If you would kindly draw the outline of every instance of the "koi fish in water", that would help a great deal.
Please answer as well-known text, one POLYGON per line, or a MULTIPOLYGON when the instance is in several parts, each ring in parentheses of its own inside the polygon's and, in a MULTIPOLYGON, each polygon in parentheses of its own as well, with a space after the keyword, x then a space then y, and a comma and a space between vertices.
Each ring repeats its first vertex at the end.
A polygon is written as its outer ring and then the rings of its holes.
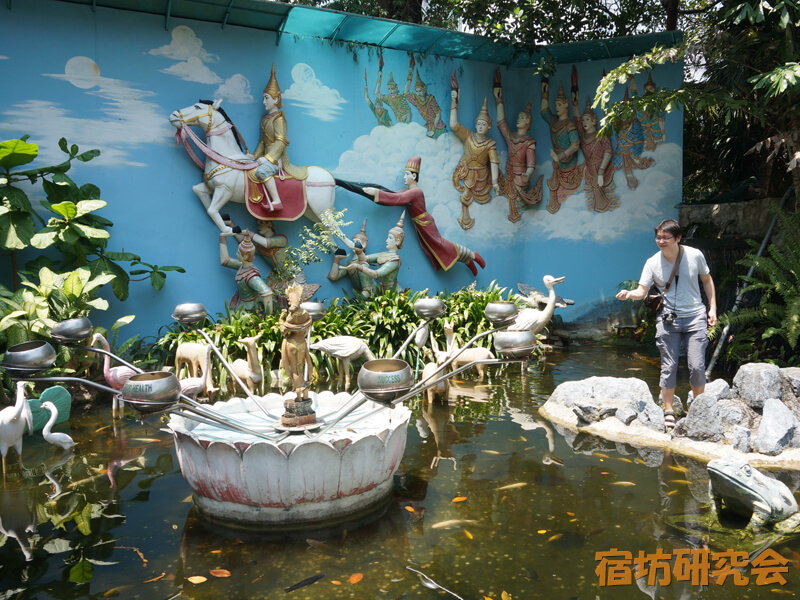
POLYGON ((316 582, 325 577, 325 573, 318 573, 295 584, 283 590, 288 593, 312 584, 316 582))

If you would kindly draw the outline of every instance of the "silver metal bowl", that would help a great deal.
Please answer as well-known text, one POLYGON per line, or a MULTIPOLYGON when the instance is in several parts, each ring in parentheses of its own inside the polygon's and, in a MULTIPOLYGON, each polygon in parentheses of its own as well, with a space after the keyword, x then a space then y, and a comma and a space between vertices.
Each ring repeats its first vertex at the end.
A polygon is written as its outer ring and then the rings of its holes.
POLYGON ((400 359, 377 359, 366 362, 362 367, 357 378, 359 390, 369 399, 379 403, 390 404, 408 392, 414 385, 413 373, 408 363, 400 359))
POLYGON ((63 344, 77 343, 85 339, 91 335, 93 331, 93 324, 88 318, 84 317, 62 320, 51 327, 51 337, 63 344))
POLYGON ((51 367, 54 363, 56 359, 56 351, 50 343, 40 340, 37 340, 13 345, 7 349, 3 359, 3 367, 16 370, 27 370, 31 372, 45 370, 51 367))
POLYGON ((493 301, 486 304, 485 315, 488 320, 496 327, 508 324, 514 321, 518 313, 518 307, 513 302, 507 301, 493 301))
POLYGON ((326 308, 324 304, 320 302, 304 302, 300 304, 300 308, 308 312, 311 317, 313 322, 318 321, 325 317, 326 312, 326 308))
POLYGON ((523 330, 521 331, 499 331, 494 334, 494 347, 497 354, 505 358, 523 358, 529 356, 536 347, 536 336, 531 330, 523 330))
POLYGON ((186 303, 176 306, 172 318, 182 324, 194 324, 206 318, 207 312, 203 304, 199 303, 186 303))
POLYGON ((414 310, 418 317, 425 319, 437 317, 445 313, 446 309, 445 305, 442 299, 438 298, 421 298, 414 303, 414 310))
POLYGON ((168 408, 178 401, 181 392, 180 383, 174 374, 162 371, 156 371, 134 375, 125 382, 121 394, 123 400, 137 410, 144 413, 155 412, 168 408))

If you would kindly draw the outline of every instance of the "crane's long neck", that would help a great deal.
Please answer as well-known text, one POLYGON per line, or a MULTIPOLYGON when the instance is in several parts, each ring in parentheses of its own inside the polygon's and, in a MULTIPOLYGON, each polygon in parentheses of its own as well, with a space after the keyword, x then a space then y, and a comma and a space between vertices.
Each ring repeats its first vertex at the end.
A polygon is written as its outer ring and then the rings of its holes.
POLYGON ((210 368, 210 359, 211 347, 209 346, 206 352, 206 357, 205 364, 203 369, 202 384, 203 388, 206 385, 210 368))
MULTIPOLYGON (((110 367, 110 356, 106 353, 103 357, 103 370, 104 376, 108 382, 110 367)), ((96 334, 94 340, 95 343, 99 341, 103 348, 106 352, 110 352, 110 345, 103 335, 99 334, 96 334)))
POLYGON ((51 433, 51 429, 55 422, 57 418, 57 412, 50 410, 50 416, 47 423, 43 429, 43 437, 48 437, 51 433))
POLYGON ((17 396, 14 408, 15 408, 15 420, 19 418, 23 415, 25 407, 27 400, 24 391, 24 386, 20 386, 22 387, 18 387, 17 396))

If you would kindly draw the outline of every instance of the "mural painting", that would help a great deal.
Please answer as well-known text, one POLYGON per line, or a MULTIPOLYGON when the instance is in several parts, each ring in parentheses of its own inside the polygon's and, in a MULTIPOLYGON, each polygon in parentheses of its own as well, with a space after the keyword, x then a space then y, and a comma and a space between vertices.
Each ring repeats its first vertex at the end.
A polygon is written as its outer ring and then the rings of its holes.
MULTIPOLYGON (((681 132, 679 115, 640 115, 611 139, 596 139, 598 113, 582 106, 606 69, 614 68, 621 58, 557 66, 556 73, 545 79, 524 69, 389 50, 357 54, 298 37, 276 43, 273 33, 233 28, 222 30, 205 23, 176 20, 168 32, 151 16, 133 13, 125 23, 137 36, 117 35, 125 28, 110 10, 87 16, 69 4, 34 0, 27 6, 14 7, 0 25, 0 76, 25 83, 11 87, 0 110, 3 140, 28 135, 39 144, 41 161, 59 162, 58 138, 102 151, 87 177, 103 190, 107 217, 117 223, 115 252, 143 234, 152 246, 189 270, 183 280, 155 295, 134 289, 126 307, 112 305, 108 319, 136 310, 137 301, 167 318, 175 304, 189 300, 203 302, 212 313, 222 310, 232 288, 230 272, 220 268, 220 246, 209 243, 213 235, 233 233, 240 244, 246 231, 256 251, 253 264, 267 288, 276 293, 269 272, 289 246, 298 245, 300 229, 332 210, 346 210, 344 231, 357 231, 366 218, 373 233, 393 228, 405 209, 420 244, 405 244, 397 260, 368 262, 366 227, 350 241, 341 231, 338 254, 306 268, 303 298, 329 299, 343 292, 373 294, 382 287, 375 279, 381 266, 393 262, 397 286, 432 291, 496 282, 505 287, 540 279, 545 272, 562 272, 582 285, 568 291, 577 304, 564 312, 566 320, 612 293, 636 266, 629 259, 649 250, 652 222, 675 215, 673 206, 680 201, 681 132), (60 53, 20 53, 27 30, 38 19, 52 28, 60 53), (442 119, 440 100, 451 94, 450 120, 442 119), (204 172, 201 180, 185 150, 190 149, 204 172), (477 116, 474 131, 458 121, 477 116), (407 74, 401 91, 392 73, 407 74), (542 119, 530 117, 538 100, 542 119), (168 143, 176 135, 183 149, 168 143), (471 269, 451 269, 459 261, 471 269), (408 169, 410 156, 419 166, 408 169)), ((681 82, 681 65, 667 65, 636 77, 645 93, 681 82)), ((135 323, 142 333, 150 334, 147 323, 135 323)), ((639 93, 632 78, 628 93, 639 93)))

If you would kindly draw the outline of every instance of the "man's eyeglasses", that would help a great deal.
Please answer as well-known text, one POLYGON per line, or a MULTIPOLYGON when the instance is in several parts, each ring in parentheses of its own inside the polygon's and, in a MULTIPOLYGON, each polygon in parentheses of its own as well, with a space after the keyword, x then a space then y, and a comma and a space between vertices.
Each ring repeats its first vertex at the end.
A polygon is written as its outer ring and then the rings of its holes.
POLYGON ((674 239, 674 236, 663 236, 665 237, 656 236, 655 238, 656 242, 658 242, 662 241, 666 242, 670 241, 674 239))

